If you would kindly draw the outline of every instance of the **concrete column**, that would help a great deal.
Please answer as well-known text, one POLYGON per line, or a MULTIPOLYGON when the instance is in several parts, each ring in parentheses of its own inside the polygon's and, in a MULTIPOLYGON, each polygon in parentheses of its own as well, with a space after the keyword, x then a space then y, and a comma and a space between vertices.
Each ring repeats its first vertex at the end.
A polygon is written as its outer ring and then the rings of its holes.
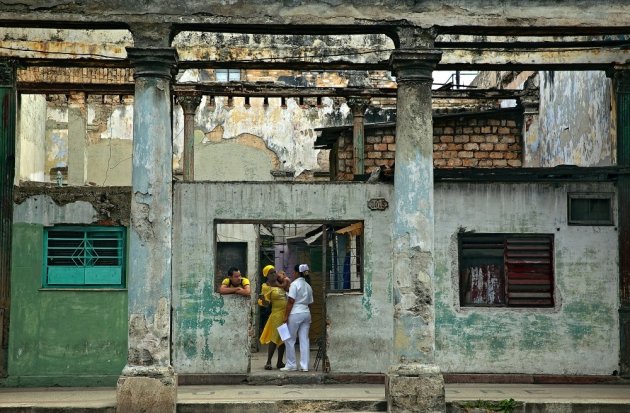
POLYGON ((195 126, 194 119, 197 108, 201 101, 201 96, 178 96, 177 101, 183 109, 184 117, 184 137, 183 160, 183 181, 194 181, 194 134, 195 126))
POLYGON ((393 289, 394 309, 393 332, 393 362, 386 379, 386 397, 389 412, 445 412, 445 402, 443 378, 435 361, 434 263, 433 161, 432 101, 431 96, 432 70, 441 58, 441 52, 433 49, 433 36, 427 32, 408 29, 400 33, 400 48, 392 53, 391 64, 398 83, 394 198, 393 257, 393 289))
POLYGON ((346 101, 351 110, 353 115, 353 174, 356 176, 365 174, 365 162, 364 127, 364 117, 365 111, 370 101, 370 98, 364 97, 351 97, 346 101))
MULTIPOLYGON (((630 253, 630 195, 630 176, 620 174, 617 184, 618 194, 617 200, 618 204, 619 263, 619 281, 620 303, 619 315, 620 323, 620 364, 621 376, 630 377, 630 253)), ((617 66, 614 76, 616 108, 617 112, 617 166, 625 168, 630 168, 630 66, 617 66)))
POLYGON ((539 162, 536 162, 536 158, 540 158, 540 152, 532 153, 531 146, 538 146, 539 140, 539 98, 538 93, 533 93, 521 97, 520 103, 523 108, 523 124, 522 129, 523 143, 522 150, 523 148, 522 163, 523 167, 540 166, 539 162))
POLYGON ((13 211, 13 185, 15 169, 15 147, 16 125, 17 96, 16 81, 16 68, 12 61, 0 61, 0 377, 7 377, 8 343, 10 300, 10 278, 13 211))
POLYGON ((128 359, 117 386, 117 412, 176 412, 177 380, 171 364, 170 348, 171 340, 171 278, 172 184, 172 110, 171 87, 172 72, 177 62, 177 51, 172 48, 127 48, 128 56, 135 70, 135 81, 131 215, 131 227, 129 241, 128 301, 129 313, 128 359))
POLYGON ((87 178, 87 112, 86 97, 84 93, 70 93, 68 100, 68 185, 80 186, 85 185, 87 178))

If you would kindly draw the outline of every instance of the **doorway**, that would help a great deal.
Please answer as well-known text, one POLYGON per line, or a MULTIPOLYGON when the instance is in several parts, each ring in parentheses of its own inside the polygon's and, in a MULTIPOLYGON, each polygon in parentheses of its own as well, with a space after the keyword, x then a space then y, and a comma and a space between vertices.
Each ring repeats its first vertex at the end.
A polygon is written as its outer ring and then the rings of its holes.
MULTIPOLYGON (((267 358, 267 346, 260 343, 259 339, 267 322, 270 312, 269 308, 257 305, 256 301, 266 280, 261 269, 268 265, 273 265, 277 272, 283 272, 293 281, 296 276, 295 267, 300 264, 308 264, 310 271, 309 282, 313 291, 314 302, 311 306, 311 325, 309 333, 311 355, 310 370, 324 372, 330 369, 327 357, 326 300, 327 294, 362 288, 362 278, 357 275, 362 273, 362 236, 363 224, 359 222, 264 222, 258 223, 222 222, 217 225, 216 239, 216 265, 217 283, 229 267, 236 266, 250 279, 252 294, 252 312, 250 320, 251 341, 250 350, 250 374, 263 373, 267 358)), ((276 369, 277 352, 273 358, 272 367, 276 369)))

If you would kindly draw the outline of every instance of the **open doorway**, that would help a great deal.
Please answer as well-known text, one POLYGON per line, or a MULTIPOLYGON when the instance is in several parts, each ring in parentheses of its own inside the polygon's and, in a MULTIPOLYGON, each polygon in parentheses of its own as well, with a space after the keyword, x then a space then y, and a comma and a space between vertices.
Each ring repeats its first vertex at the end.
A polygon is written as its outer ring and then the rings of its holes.
MULTIPOLYGON (((311 322, 309 333, 310 345, 310 362, 309 371, 319 373, 330 371, 331 367, 327 357, 327 330, 326 295, 352 291, 361 291, 363 287, 363 222, 259 222, 255 223, 229 222, 216 223, 216 274, 223 274, 224 267, 238 266, 250 282, 252 295, 252 308, 250 322, 251 351, 249 369, 250 374, 264 373, 268 347, 260 343, 260 338, 271 312, 271 308, 258 305, 257 299, 266 280, 261 270, 270 264, 278 272, 283 272, 292 282, 296 277, 295 267, 300 264, 308 264, 310 271, 309 283, 313 291, 314 303, 310 306, 311 322)), ((273 357, 273 370, 277 368, 277 352, 273 357)))

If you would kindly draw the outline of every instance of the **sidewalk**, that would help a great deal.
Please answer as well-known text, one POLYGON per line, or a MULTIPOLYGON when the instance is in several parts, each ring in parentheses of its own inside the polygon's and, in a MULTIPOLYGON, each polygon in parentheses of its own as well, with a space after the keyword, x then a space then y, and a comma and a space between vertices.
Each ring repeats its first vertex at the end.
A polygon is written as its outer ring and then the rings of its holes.
MULTIPOLYGON (((282 386, 248 385, 178 386, 178 412, 232 412, 251 412, 328 411, 386 411, 384 385, 356 384, 338 385, 286 385, 282 386)), ((447 411, 456 412, 462 403, 481 400, 496 401, 513 399, 526 405, 513 412, 527 411, 548 412, 630 412, 630 385, 532 385, 510 384, 446 384, 447 411)), ((0 388, 0 412, 68 411, 115 412, 116 388, 0 388)))

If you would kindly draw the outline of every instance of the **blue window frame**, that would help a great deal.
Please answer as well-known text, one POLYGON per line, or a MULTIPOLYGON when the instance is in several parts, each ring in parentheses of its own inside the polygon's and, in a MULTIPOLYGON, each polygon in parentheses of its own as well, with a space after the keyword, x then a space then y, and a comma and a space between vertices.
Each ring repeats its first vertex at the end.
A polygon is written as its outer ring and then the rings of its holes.
POLYGON ((123 288, 125 284, 124 268, 125 256, 125 227, 89 227, 56 227, 46 228, 44 239, 44 250, 45 256, 44 265, 43 286, 50 288, 75 288, 79 287, 96 288, 123 288))

